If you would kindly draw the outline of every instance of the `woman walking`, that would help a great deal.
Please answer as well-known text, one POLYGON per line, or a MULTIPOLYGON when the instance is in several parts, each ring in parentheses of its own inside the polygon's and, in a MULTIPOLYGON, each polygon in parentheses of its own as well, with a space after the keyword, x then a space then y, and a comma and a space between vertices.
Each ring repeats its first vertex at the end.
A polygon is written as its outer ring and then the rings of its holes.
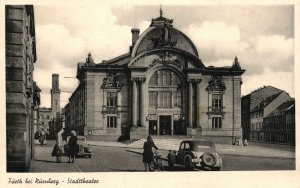
POLYGON ((67 149, 68 151, 67 152, 69 159, 68 163, 74 163, 75 159, 76 154, 77 156, 78 151, 77 138, 76 133, 73 129, 71 132, 71 136, 69 140, 67 146, 68 144, 68 149, 67 149), (72 158, 72 162, 71 160, 72 158))
POLYGON ((147 141, 145 142, 144 143, 143 150, 144 148, 143 157, 143 161, 145 169, 145 171, 151 170, 150 169, 150 164, 153 160, 153 153, 152 148, 155 148, 157 151, 158 149, 155 145, 151 136, 150 135, 147 137, 147 141))

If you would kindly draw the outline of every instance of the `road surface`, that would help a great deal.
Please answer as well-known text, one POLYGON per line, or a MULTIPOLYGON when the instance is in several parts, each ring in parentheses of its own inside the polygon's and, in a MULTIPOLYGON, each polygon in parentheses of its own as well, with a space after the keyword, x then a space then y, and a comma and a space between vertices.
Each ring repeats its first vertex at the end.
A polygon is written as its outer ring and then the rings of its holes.
MULTIPOLYGON (((63 171, 67 172, 71 171, 88 172, 140 172, 144 171, 144 166, 142 162, 142 155, 126 151, 129 149, 114 147, 92 146, 93 154, 91 159, 85 158, 80 158, 76 159, 74 164, 67 163, 68 158, 63 156, 62 163, 55 163, 55 158, 50 156, 52 149, 51 141, 47 146, 35 146, 36 151, 35 158, 32 163, 32 172, 42 172, 63 171), (57 168, 58 165, 61 168, 57 168)), ((265 170, 295 170, 295 159, 285 158, 256 157, 229 155, 221 155, 223 162, 223 167, 220 171, 242 171, 265 170)), ((187 171, 184 167, 176 165, 174 169, 169 169, 166 161, 164 161, 165 171, 187 171)), ((194 171, 203 171, 206 169, 194 169, 194 171)))

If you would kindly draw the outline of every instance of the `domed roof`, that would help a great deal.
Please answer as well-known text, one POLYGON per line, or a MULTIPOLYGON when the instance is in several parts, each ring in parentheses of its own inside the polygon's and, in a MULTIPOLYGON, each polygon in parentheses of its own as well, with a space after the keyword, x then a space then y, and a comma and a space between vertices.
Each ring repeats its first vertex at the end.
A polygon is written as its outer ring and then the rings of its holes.
POLYGON ((136 56, 142 52, 153 49, 158 48, 175 48, 188 52, 193 55, 197 57, 198 57, 198 53, 196 48, 194 44, 192 42, 185 34, 180 31, 176 29, 172 26, 173 21, 163 17, 161 11, 160 17, 153 19, 149 28, 143 32, 135 43, 132 49, 131 56, 131 57, 135 57, 136 56))

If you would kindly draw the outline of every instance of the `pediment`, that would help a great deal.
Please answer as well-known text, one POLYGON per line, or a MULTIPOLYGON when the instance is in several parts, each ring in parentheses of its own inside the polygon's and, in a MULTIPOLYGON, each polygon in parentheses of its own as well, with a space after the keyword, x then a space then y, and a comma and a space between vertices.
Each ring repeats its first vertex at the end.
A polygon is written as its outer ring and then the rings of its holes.
POLYGON ((133 59, 132 59, 128 65, 128 68, 151 68, 158 65, 175 66, 180 69, 182 70, 188 68, 202 68, 205 66, 200 62, 202 61, 194 57, 192 59, 191 55, 183 54, 179 52, 170 50, 152 50, 154 51, 149 51, 140 55, 133 59))

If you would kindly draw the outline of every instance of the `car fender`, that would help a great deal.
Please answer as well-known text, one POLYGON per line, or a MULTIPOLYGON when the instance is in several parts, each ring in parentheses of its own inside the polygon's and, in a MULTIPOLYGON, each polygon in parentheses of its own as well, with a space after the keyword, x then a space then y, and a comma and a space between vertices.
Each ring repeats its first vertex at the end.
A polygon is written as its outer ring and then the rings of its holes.
POLYGON ((188 154, 188 156, 187 154, 184 158, 184 166, 190 169, 194 168, 194 165, 192 161, 192 156, 188 154), (186 163, 188 160, 188 166, 186 163))

